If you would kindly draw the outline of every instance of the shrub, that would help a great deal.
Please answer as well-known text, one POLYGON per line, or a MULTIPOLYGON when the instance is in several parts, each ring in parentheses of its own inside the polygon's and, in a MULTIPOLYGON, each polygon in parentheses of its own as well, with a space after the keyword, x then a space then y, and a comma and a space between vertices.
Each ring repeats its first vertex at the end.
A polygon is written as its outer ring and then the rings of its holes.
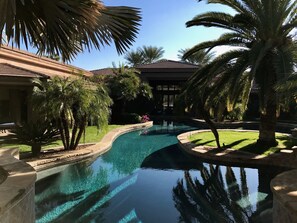
POLYGON ((141 115, 141 119, 140 122, 143 123, 150 121, 150 119, 148 115, 147 114, 142 116, 141 115))
POLYGON ((10 144, 14 144, 16 143, 23 144, 31 146, 32 155, 35 156, 39 156, 41 151, 41 147, 45 145, 49 145, 56 141, 59 137, 59 130, 56 128, 50 123, 46 121, 40 121, 39 119, 39 121, 27 123, 19 126, 16 126, 6 138, 3 142, 10 144))
POLYGON ((140 115, 139 115, 136 113, 126 113, 122 115, 121 118, 120 122, 125 124, 129 124, 140 123, 141 119, 140 115))

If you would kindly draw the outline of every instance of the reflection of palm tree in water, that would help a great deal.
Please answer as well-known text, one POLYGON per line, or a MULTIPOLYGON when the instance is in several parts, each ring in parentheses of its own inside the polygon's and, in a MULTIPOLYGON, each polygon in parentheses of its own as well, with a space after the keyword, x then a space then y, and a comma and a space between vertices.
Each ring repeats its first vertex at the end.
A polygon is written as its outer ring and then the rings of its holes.
MULTIPOLYGON (((89 161, 68 167, 71 174, 63 178, 65 181, 63 185, 65 190, 61 191, 55 190, 49 191, 47 196, 38 198, 36 201, 36 216, 38 220, 44 218, 46 214, 52 212, 58 207, 62 208, 66 205, 65 210, 56 218, 51 221, 54 222, 88 222, 95 218, 97 222, 104 222, 104 215, 102 211, 96 209, 96 217, 92 214, 84 215, 88 210, 110 192, 110 187, 107 183, 107 170, 103 168, 96 172, 91 167, 92 160, 89 161), (78 182, 71 187, 71 185, 68 181, 78 182), (67 204, 72 208, 68 209, 67 204), (69 187, 65 186, 69 184, 69 187)), ((107 201, 100 207, 104 208, 108 206, 110 202, 107 201)), ((57 183, 61 180, 57 174, 57 183)), ((50 183, 46 181, 43 183, 47 184, 50 183)))
POLYGON ((232 168, 227 168, 226 175, 226 181, 228 188, 226 191, 221 171, 219 166, 214 167, 210 165, 209 171, 204 165, 200 171, 203 182, 202 184, 197 178, 192 177, 189 171, 184 171, 184 180, 182 179, 177 182, 177 186, 173 188, 173 197, 176 207, 180 213, 180 222, 234 222, 238 223, 245 222, 249 222, 249 217, 252 211, 244 209, 236 202, 241 198, 241 196, 247 194, 247 185, 244 170, 242 168, 241 182, 242 180, 241 189, 237 182, 232 168))

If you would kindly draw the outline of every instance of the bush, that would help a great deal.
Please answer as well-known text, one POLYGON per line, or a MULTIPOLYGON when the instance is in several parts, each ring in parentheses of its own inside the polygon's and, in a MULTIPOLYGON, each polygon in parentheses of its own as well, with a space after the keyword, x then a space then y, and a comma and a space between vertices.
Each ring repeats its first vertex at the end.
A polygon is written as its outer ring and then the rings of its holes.
POLYGON ((120 116, 122 117, 119 119, 122 119, 118 121, 121 123, 126 124, 132 124, 139 123, 141 122, 141 118, 140 115, 139 115, 136 113, 126 113, 120 116))
POLYGON ((142 116, 141 115, 141 119, 140 122, 143 123, 150 121, 150 119, 148 115, 147 114, 142 116))
POLYGON ((11 132, 4 140, 5 143, 10 144, 17 144, 15 143, 23 144, 31 146, 32 155, 38 157, 41 151, 41 147, 45 145, 49 145, 56 141, 58 138, 59 140, 60 133, 59 135, 59 130, 56 128, 50 123, 46 121, 40 121, 39 119, 39 121, 27 123, 20 126, 16 126, 15 129, 11 130, 11 132))
POLYGON ((231 112, 230 112, 226 115, 226 119, 233 121, 239 121, 243 120, 243 118, 245 111, 239 107, 234 108, 231 112))

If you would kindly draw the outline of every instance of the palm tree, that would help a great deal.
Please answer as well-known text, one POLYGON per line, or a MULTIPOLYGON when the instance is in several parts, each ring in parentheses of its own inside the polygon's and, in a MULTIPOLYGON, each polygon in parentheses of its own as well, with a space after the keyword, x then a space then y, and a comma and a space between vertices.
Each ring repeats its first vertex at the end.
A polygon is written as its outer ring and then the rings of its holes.
POLYGON ((241 75, 240 79, 234 75, 230 77, 229 69, 234 69, 234 64, 230 64, 226 66, 213 69, 216 64, 216 61, 221 58, 216 58, 215 60, 199 68, 189 79, 182 90, 182 92, 177 99, 177 106, 184 109, 185 108, 193 114, 191 115, 202 117, 211 130, 215 137, 216 141, 217 147, 221 148, 219 140, 219 135, 215 123, 212 122, 211 117, 211 111, 216 111, 216 114, 212 115, 218 120, 222 120, 224 111, 232 112, 239 103, 244 111, 246 109, 252 82, 251 84, 249 73, 246 72, 241 75), (226 78, 230 78, 236 79, 236 85, 232 86, 232 82, 226 84, 226 78), (232 91, 230 92, 231 87, 232 91))
POLYGON ((121 64, 118 68, 114 67, 113 71, 115 75, 111 77, 111 78, 108 84, 110 89, 111 95, 111 97, 115 100, 119 100, 123 102, 122 113, 126 112, 125 111, 125 106, 127 101, 131 101, 135 99, 138 95, 143 96, 147 98, 151 98, 152 96, 151 88, 148 83, 144 82, 142 82, 138 75, 139 71, 133 68, 128 68, 121 64))
POLYGON ((103 128, 108 122, 109 112, 109 108, 112 102, 105 88, 100 85, 96 86, 81 79, 75 79, 73 80, 68 78, 54 77, 53 79, 47 82, 40 82, 40 86, 35 88, 33 94, 33 103, 39 105, 37 109, 38 111, 49 119, 55 121, 59 129, 61 138, 65 149, 68 150, 72 150, 76 149, 81 138, 85 130, 88 121, 91 117, 99 128, 103 128))
POLYGON ((101 1, 87 0, 79 0, 75 1, 69 0, 56 0, 50 1, 38 0, 34 1, 26 0, 0 0, 0 42, 5 32, 8 42, 20 47, 22 40, 26 47, 32 45, 37 48, 40 54, 53 55, 57 54, 61 56, 63 60, 72 60, 74 56, 85 48, 90 49, 94 47, 99 50, 103 45, 110 45, 113 41, 118 52, 123 53, 134 40, 138 31, 140 19, 139 10, 134 8, 121 6, 119 7, 112 7, 104 6, 101 1))
POLYGON ((132 67, 135 67, 139 65, 144 64, 145 59, 142 51, 141 48, 138 48, 136 51, 132 50, 126 53, 124 57, 127 62, 128 65, 132 67))
POLYGON ((136 51, 132 50, 132 51, 126 53, 125 58, 129 66, 135 67, 135 66, 143 64, 148 64, 153 63, 163 58, 164 50, 162 47, 144 46, 143 47, 139 47, 136 51))
POLYGON ((243 76, 248 75, 247 86, 251 86, 253 80, 259 85, 259 89, 260 108, 261 112, 258 143, 266 145, 276 145, 275 135, 277 111, 281 97, 275 89, 276 85, 291 75, 296 65, 296 59, 294 62, 294 55, 297 49, 296 44, 296 39, 293 38, 293 32, 297 22, 296 12, 297 8, 297 1, 285 0, 281 1, 277 0, 209 0, 208 3, 218 3, 230 7, 235 11, 234 15, 220 12, 208 12, 197 16, 186 23, 187 27, 196 26, 218 27, 231 31, 222 35, 219 39, 198 44, 185 53, 184 60, 198 51, 205 50, 209 51, 215 47, 224 45, 241 47, 229 51, 219 56, 210 63, 211 69, 206 74, 208 77, 204 84, 210 85, 217 76, 217 70, 224 67, 225 71, 219 76, 221 80, 216 88, 217 92, 228 87, 228 93, 235 95, 236 87, 243 78, 243 76), (226 64, 232 65, 226 67, 226 64))
POLYGON ((145 60, 144 63, 147 64, 155 62, 161 59, 162 58, 164 53, 164 49, 161 47, 147 46, 143 46, 142 49, 142 51, 144 55, 145 60))
POLYGON ((201 65, 201 66, 208 63, 209 62, 213 59, 214 55, 214 53, 208 53, 204 50, 205 51, 198 51, 192 54, 186 58, 183 58, 184 54, 190 49, 182 49, 178 51, 178 58, 183 61, 186 62, 194 64, 201 65))

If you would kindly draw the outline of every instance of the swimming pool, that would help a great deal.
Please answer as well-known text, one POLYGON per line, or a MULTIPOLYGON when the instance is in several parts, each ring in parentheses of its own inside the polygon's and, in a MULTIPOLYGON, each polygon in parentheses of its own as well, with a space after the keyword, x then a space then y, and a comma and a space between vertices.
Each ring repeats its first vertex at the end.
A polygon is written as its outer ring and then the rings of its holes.
POLYGON ((150 129, 132 132, 120 136, 114 143, 111 150, 102 156, 69 166, 62 171, 37 182, 35 199, 36 209, 36 222, 117 222, 121 223, 130 222, 256 222, 271 222, 272 195, 269 188, 269 182, 279 171, 264 168, 260 169, 237 167, 231 167, 207 163, 183 153, 178 147, 176 136, 183 132, 193 130, 193 127, 164 122, 163 125, 155 125, 150 129))

